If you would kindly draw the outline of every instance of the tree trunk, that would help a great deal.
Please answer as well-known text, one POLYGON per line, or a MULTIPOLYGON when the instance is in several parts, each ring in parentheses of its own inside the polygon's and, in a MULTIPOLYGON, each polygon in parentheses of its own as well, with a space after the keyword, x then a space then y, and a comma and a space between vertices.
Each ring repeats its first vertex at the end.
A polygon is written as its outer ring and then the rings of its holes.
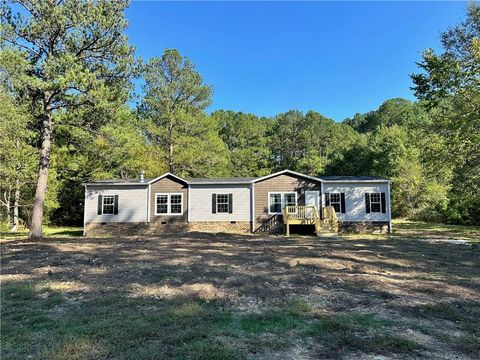
POLYGON ((40 159, 38 177, 32 214, 30 231, 29 236, 30 239, 38 239, 42 238, 42 229, 44 206, 47 188, 48 172, 50 160, 50 155, 52 131, 52 116, 50 110, 46 109, 43 119, 42 126, 42 143, 40 153, 40 159))
POLYGON ((10 202, 11 196, 11 190, 8 191, 8 197, 7 195, 7 191, 4 192, 4 203, 6 208, 7 220, 8 226, 12 225, 11 224, 11 205, 10 207, 11 201, 10 202))
POLYGON ((174 168, 174 154, 173 135, 173 126, 170 122, 168 130, 169 134, 168 154, 168 158, 169 172, 174 173, 175 173, 174 168))
POLYGON ((18 178, 17 177, 15 184, 14 202, 13 215, 13 226, 11 230, 13 232, 14 232, 18 231, 19 225, 19 208, 20 188, 20 182, 18 178))

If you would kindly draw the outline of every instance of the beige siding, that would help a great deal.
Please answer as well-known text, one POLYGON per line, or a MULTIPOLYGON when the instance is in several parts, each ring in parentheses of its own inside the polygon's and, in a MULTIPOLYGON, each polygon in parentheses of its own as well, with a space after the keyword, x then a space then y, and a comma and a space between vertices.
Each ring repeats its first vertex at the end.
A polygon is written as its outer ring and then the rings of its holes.
POLYGON ((190 199, 191 203, 190 210, 190 222, 201 221, 251 221, 250 210, 250 185, 190 185, 190 199), (212 194, 228 194, 231 193, 233 198, 233 213, 212 213, 212 194))
POLYGON ((150 195, 150 222, 165 222, 169 223, 176 222, 187 222, 189 209, 188 204, 188 185, 174 178, 174 177, 167 176, 151 184, 150 195), (183 193, 183 215, 155 215, 156 201, 155 193, 183 193))
POLYGON ((110 185, 106 186, 89 185, 87 188, 85 202, 85 224, 94 223, 129 222, 138 223, 147 222, 147 185, 139 186, 114 186, 110 185), (98 195, 119 195, 118 215, 97 215, 98 195))
POLYGON ((323 186, 322 203, 325 207, 325 193, 333 193, 331 192, 345 193, 345 213, 337 213, 338 219, 342 221, 389 221, 389 216, 388 212, 389 208, 388 187, 388 183, 367 183, 363 182, 351 183, 332 183, 324 182, 323 186), (365 193, 377 192, 379 193, 384 192, 386 196, 386 213, 366 213, 365 200, 365 193))
POLYGON ((288 174, 284 174, 258 182, 254 184, 254 204, 255 224, 255 228, 257 228, 267 219, 272 215, 268 215, 268 192, 297 192, 297 205, 304 205, 305 201, 304 196, 304 191, 312 190, 321 191, 321 184, 312 180, 288 174))

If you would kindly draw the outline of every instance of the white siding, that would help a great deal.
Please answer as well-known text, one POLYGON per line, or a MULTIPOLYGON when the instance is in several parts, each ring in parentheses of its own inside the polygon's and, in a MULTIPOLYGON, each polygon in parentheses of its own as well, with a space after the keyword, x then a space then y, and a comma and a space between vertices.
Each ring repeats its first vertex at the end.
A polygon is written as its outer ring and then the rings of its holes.
POLYGON ((338 219, 344 221, 389 221, 389 201, 388 183, 336 183, 322 182, 322 206, 325 206, 325 193, 333 193, 331 192, 345 193, 345 213, 337 213, 338 219), (365 198, 365 193, 377 192, 379 193, 384 192, 386 197, 386 213, 366 213, 365 198))
POLYGON ((250 221, 250 185, 196 185, 190 184, 189 192, 190 200, 189 204, 190 206, 189 221, 193 222, 198 221, 250 221), (212 213, 212 194, 226 194, 231 193, 233 198, 233 213, 212 213))
POLYGON ((89 185, 87 188, 85 202, 85 223, 116 222, 147 222, 147 208, 148 197, 147 190, 148 186, 95 186, 89 185), (98 195, 118 195, 119 198, 118 215, 97 215, 98 195))

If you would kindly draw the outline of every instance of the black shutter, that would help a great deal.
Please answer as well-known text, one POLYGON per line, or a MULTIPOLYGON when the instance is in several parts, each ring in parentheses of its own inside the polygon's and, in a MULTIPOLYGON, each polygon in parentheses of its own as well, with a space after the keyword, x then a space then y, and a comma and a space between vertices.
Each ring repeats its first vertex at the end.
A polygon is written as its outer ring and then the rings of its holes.
POLYGON ((99 194, 98 199, 97 214, 100 215, 102 215, 102 209, 103 201, 102 203, 103 198, 101 194, 100 196, 99 194))
POLYGON ((330 206, 330 198, 329 193, 325 193, 325 201, 326 207, 330 206))
POLYGON ((114 215, 117 215, 118 213, 119 197, 120 196, 116 195, 114 197, 114 215))
POLYGON ((370 213, 371 212, 370 209, 370 195, 369 193, 365 193, 365 201, 366 209, 366 213, 370 213))
POLYGON ((212 213, 215 214, 216 214, 216 210, 217 206, 216 201, 216 194, 212 194, 212 213))
POLYGON ((229 200, 228 210, 230 214, 233 213, 233 194, 229 193, 231 194, 228 194, 228 202, 229 200))
POLYGON ((385 194, 383 191, 381 194, 381 209, 382 213, 386 213, 386 201, 385 194))
POLYGON ((341 194, 341 213, 345 213, 345 193, 341 193, 340 196, 341 194))

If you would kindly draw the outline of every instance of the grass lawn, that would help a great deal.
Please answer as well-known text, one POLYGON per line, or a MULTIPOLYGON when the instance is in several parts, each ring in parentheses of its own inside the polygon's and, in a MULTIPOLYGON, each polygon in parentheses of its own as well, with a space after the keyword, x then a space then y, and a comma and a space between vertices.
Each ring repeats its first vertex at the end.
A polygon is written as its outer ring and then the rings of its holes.
MULTIPOLYGON (((66 237, 81 237, 83 234, 83 228, 77 227, 63 227, 47 226, 43 227, 44 236, 47 237, 63 238, 66 237)), ((6 240, 13 239, 24 239, 28 238, 28 229, 23 229, 15 233, 11 232, 0 232, 0 240, 2 239, 6 240)))
POLYGON ((189 233, 158 237, 104 238, 77 237, 79 229, 50 229, 49 238, 38 242, 27 241, 26 234, 1 240, 1 359, 8 359, 308 359, 329 358, 370 359, 378 355, 397 358, 468 359, 478 358, 480 347, 480 252, 479 246, 424 242, 414 238, 476 238, 479 230, 402 222, 395 224, 396 234, 389 236, 370 236, 322 240, 312 237, 241 236, 237 235, 189 233))
POLYGON ((458 239, 476 241, 476 242, 480 241, 480 226, 474 226, 449 225, 441 224, 435 224, 415 221, 399 220, 395 220, 392 227, 395 229, 394 234, 403 237, 416 237, 436 239, 458 239))

